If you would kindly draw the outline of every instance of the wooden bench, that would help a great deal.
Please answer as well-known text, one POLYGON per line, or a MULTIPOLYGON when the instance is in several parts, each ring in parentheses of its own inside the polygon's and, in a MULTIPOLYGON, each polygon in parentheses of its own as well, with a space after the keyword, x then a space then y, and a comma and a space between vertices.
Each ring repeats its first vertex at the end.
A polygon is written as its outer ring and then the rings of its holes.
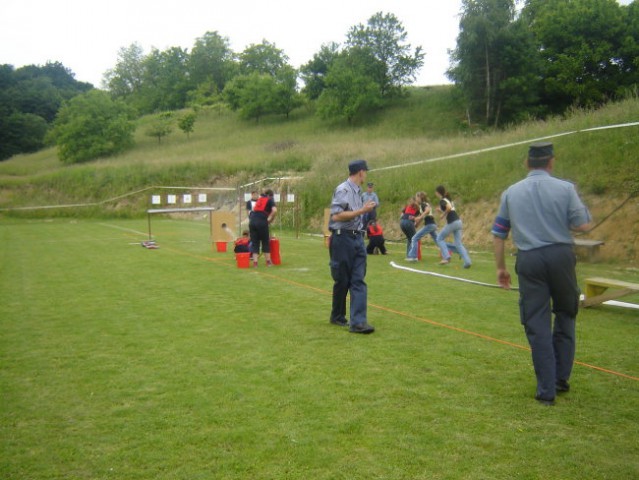
POLYGON ((604 302, 622 297, 630 294, 639 292, 639 284, 616 280, 598 277, 585 279, 585 298, 582 302, 582 306, 587 307, 600 304, 604 302), (610 291, 606 292, 609 288, 610 291))
POLYGON ((595 240, 574 238, 574 244, 576 248, 585 249, 587 252, 587 257, 589 262, 593 262, 596 261, 599 255, 599 247, 605 244, 605 242, 600 240, 595 240))

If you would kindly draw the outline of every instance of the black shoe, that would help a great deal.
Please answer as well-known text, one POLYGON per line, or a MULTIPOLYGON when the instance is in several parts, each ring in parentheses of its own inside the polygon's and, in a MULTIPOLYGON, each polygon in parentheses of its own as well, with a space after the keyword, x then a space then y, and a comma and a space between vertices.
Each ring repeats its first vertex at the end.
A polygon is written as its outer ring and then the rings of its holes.
POLYGON ((560 394, 569 392, 570 388, 570 387, 569 383, 565 380, 557 380, 556 383, 556 392, 560 394))
POLYGON ((541 404, 545 406, 554 406, 555 404, 555 399, 544 399, 539 396, 540 395, 535 395, 535 399, 541 404))
POLYGON ((361 323, 359 324, 351 325, 349 330, 351 333, 355 333, 368 334, 373 333, 375 330, 373 326, 367 323, 361 323))
POLYGON ((344 319, 330 319, 330 323, 337 326, 344 327, 348 326, 348 322, 344 319))

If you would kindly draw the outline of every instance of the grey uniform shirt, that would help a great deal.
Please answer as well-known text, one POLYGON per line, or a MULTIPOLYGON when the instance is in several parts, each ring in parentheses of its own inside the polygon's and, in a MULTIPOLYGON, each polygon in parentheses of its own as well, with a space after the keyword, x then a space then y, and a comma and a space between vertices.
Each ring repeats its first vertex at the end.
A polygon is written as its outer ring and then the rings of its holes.
MULTIPOLYGON (((360 187, 349 179, 347 179, 336 188, 333 194, 330 211, 331 215, 345 211, 355 211, 360 210, 363 206, 363 202, 360 193, 360 187)), ((329 229, 334 230, 340 229, 353 230, 363 230, 362 220, 360 215, 347 222, 338 222, 331 219, 329 222, 329 229)))
POLYGON ((525 179, 511 186, 502 194, 500 208, 492 230, 492 234, 503 239, 507 238, 509 231, 512 230, 513 242, 518 249, 525 251, 556 244, 573 244, 571 227, 577 227, 591 221, 590 213, 579 197, 572 183, 552 177, 546 170, 531 170, 525 179))

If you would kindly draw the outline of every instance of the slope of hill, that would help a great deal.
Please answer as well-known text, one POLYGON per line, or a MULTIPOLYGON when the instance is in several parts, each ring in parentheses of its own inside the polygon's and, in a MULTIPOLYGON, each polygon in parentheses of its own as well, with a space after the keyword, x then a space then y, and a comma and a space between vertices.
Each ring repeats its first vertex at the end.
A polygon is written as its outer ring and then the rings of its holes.
POLYGON ((0 162, 0 207, 3 215, 104 215, 135 216, 143 213, 149 199, 132 196, 94 208, 18 212, 5 209, 26 206, 101 202, 155 185, 237 186, 260 178, 294 175, 304 177, 291 188, 299 194, 304 229, 319 230, 323 210, 336 183, 346 175, 346 164, 353 158, 367 158, 372 168, 368 178, 375 182, 382 202, 381 217, 391 238, 400 238, 397 217, 406 198, 422 189, 432 196, 436 185, 444 184, 454 193, 465 224, 465 239, 471 246, 486 247, 491 243, 488 231, 500 193, 506 186, 525 175, 523 164, 528 142, 552 136, 557 155, 556 175, 576 182, 598 221, 612 213, 590 236, 606 241, 603 256, 637 264, 639 253, 639 215, 636 197, 639 186, 639 125, 599 130, 591 128, 639 122, 639 99, 631 98, 594 111, 575 111, 566 117, 530 122, 502 131, 491 132, 468 125, 462 104, 450 86, 411 89, 411 95, 378 112, 365 116, 353 125, 322 123, 307 106, 294 112, 289 120, 278 117, 266 118, 257 123, 240 121, 232 112, 201 110, 190 139, 177 130, 160 143, 145 133, 151 118, 140 119, 135 148, 123 155, 80 165, 62 166, 51 149, 0 162))

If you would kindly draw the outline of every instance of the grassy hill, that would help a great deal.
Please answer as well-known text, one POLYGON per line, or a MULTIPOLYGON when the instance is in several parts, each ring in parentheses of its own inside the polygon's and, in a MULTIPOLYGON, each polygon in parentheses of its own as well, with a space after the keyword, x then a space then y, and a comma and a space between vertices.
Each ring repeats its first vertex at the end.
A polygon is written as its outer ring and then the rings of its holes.
POLYGON ((144 133, 151 118, 141 118, 136 135, 136 147, 125 154, 81 165, 64 166, 57 160, 54 148, 0 162, 0 215, 140 216, 148 205, 148 192, 130 195, 151 186, 238 186, 268 177, 300 176, 293 185, 273 185, 299 194, 303 228, 319 232, 323 209, 328 205, 331 190, 346 174, 346 163, 355 158, 366 158, 372 168, 368 178, 375 182, 382 203, 380 214, 390 238, 400 238, 397 216, 406 198, 421 189, 433 196, 435 185, 444 184, 453 192, 464 222, 466 243, 481 249, 490 243, 489 227, 502 189, 525 175, 523 163, 529 141, 554 136, 557 158, 556 175, 575 181, 598 221, 615 212, 590 235, 606 241, 604 256, 636 264, 639 257, 639 216, 636 199, 622 203, 639 190, 639 126, 589 131, 593 127, 639 122, 639 99, 631 98, 596 111, 576 111, 564 118, 531 122, 498 132, 485 131, 468 125, 463 105, 449 86, 411 89, 411 95, 351 125, 323 122, 315 117, 309 106, 296 110, 288 120, 278 117, 263 118, 259 123, 241 121, 230 111, 201 110, 190 139, 177 129, 161 143, 144 133), (92 207, 19 211, 6 208, 96 202, 92 207))

